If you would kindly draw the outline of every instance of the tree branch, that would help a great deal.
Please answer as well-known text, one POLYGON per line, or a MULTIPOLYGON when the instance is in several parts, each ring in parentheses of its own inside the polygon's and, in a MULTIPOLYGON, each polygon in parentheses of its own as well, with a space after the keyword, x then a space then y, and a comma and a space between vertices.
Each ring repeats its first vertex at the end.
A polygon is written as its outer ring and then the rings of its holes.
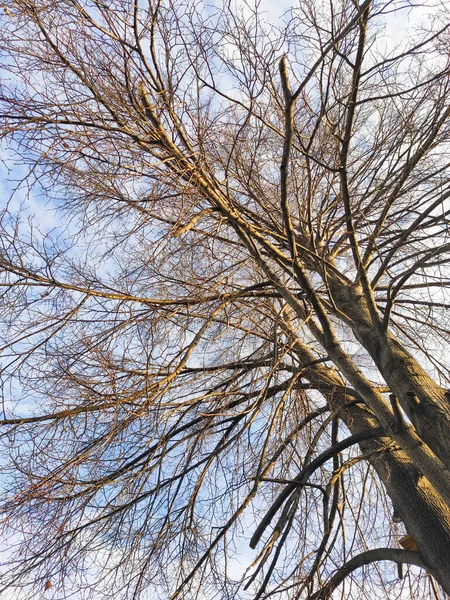
POLYGON ((344 579, 348 576, 355 570, 370 563, 384 560, 396 562, 398 564, 406 563, 415 565, 424 569, 427 569, 419 556, 417 552, 391 548, 379 548, 364 552, 354 557, 344 564, 330 580, 323 587, 310 597, 310 600, 325 600, 330 597, 331 593, 342 583, 344 579))

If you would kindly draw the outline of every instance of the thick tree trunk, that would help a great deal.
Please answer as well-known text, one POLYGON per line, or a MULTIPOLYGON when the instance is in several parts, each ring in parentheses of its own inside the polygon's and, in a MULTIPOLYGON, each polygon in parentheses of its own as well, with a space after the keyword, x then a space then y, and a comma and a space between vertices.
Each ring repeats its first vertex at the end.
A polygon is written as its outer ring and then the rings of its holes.
MULTIPOLYGON (((415 539, 420 557, 430 573, 450 596, 450 511, 445 501, 437 493, 426 477, 422 475, 405 452, 396 445, 388 435, 384 438, 369 439, 359 443, 362 452, 371 455, 368 460, 383 483, 396 511, 404 522, 407 530, 415 539)), ((363 405, 348 405, 355 399, 345 393, 345 388, 337 372, 319 363, 304 369, 304 376, 319 390, 334 389, 327 397, 333 410, 337 412, 352 434, 375 432, 381 426, 375 416, 363 405)), ((306 365, 311 364, 314 358, 306 347, 291 333, 291 340, 295 345, 296 352, 301 362, 306 365)))
MULTIPOLYGON (((393 503, 394 508, 404 522, 407 530, 415 539, 420 557, 430 573, 450 596, 450 512, 448 506, 435 491, 428 481, 418 470, 402 450, 389 447, 389 441, 385 437, 381 440, 368 440, 360 443, 361 450, 368 453, 382 451, 369 461, 383 483, 393 503)), ((364 411, 357 407, 351 407, 348 412, 347 425, 352 432, 375 428, 376 424, 366 417, 364 411)))
POLYGON ((380 373, 410 420, 419 436, 445 465, 450 465, 450 403, 447 391, 437 384, 393 335, 389 332, 380 331, 371 321, 369 312, 359 287, 353 287, 334 281, 331 287, 336 305, 346 316, 354 334, 373 360, 380 373))

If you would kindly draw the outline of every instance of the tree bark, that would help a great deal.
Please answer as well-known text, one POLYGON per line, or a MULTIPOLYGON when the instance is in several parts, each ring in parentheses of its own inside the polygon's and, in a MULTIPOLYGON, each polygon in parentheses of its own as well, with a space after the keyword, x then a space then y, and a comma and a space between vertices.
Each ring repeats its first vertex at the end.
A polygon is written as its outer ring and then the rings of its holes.
MULTIPOLYGON (((380 439, 368 439, 359 443, 360 450, 369 456, 368 460, 387 490, 396 512, 400 515, 408 531, 416 540, 419 555, 429 572, 440 584, 448 595, 450 592, 450 512, 446 503, 403 450, 393 443, 388 435, 380 439)), ((349 405, 355 399, 346 394, 339 376, 334 370, 329 369, 321 363, 305 368, 304 375, 319 389, 326 387, 335 386, 335 391, 327 396, 331 406, 354 435, 374 432, 381 426, 375 416, 364 406, 349 405)), ((313 356, 303 344, 291 334, 291 338, 296 344, 295 348, 301 362, 307 365, 312 362, 313 356)))
POLYGON ((446 466, 450 464, 450 405, 446 390, 437 384, 426 372, 417 361, 402 345, 391 332, 384 332, 377 328, 372 322, 360 288, 344 285, 334 280, 331 287, 336 305, 347 317, 350 325, 356 337, 373 360, 380 373, 410 420, 420 437, 446 466))

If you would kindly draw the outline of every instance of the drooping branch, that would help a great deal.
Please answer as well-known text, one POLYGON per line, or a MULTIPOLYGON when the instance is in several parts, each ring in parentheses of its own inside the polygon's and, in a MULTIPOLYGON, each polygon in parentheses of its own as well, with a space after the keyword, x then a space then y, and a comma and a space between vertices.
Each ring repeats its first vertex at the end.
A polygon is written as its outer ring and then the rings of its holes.
POLYGON ((333 445, 308 464, 297 476, 294 480, 285 487, 264 517, 256 529, 250 541, 250 547, 255 548, 264 532, 269 525, 275 515, 284 503, 297 488, 303 486, 317 469, 334 456, 346 449, 365 440, 384 436, 387 434, 380 428, 374 431, 364 431, 359 434, 355 434, 333 445))
POLYGON ((330 597, 333 591, 349 576, 357 569, 363 566, 374 562, 385 561, 392 561, 402 565, 402 563, 411 564, 426 569, 426 567, 417 552, 391 548, 379 548, 364 552, 354 557, 344 564, 330 580, 319 590, 310 597, 310 600, 325 600, 330 597))

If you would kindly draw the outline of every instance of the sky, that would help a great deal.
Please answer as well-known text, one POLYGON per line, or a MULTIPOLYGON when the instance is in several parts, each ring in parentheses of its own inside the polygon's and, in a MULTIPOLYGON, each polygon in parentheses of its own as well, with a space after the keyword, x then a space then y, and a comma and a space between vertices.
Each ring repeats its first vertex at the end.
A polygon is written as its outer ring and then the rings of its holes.
MULTIPOLYGON (((25 215, 33 220, 44 233, 49 232, 59 225, 58 218, 52 205, 42 196, 32 191, 26 195, 25 190, 19 191, 11 197, 11 193, 15 186, 17 181, 24 177, 26 169, 23 165, 15 163, 11 158, 11 154, 4 146, 0 148, 0 209, 8 204, 10 209, 14 212, 25 205, 25 215)), ((384 47, 391 49, 402 43, 408 30, 413 26, 420 26, 426 21, 429 8, 426 3, 412 10, 390 15, 386 20, 386 27, 385 34, 379 38, 378 42, 380 49, 384 47)), ((258 3, 260 10, 265 12, 266 20, 271 23, 276 23, 281 25, 286 18, 286 13, 292 7, 292 2, 285 0, 262 0, 258 3)), ((246 567, 256 555, 255 551, 251 551, 246 544, 239 548, 240 556, 230 560, 230 568, 236 577, 242 574, 246 567)), ((56 600, 58 596, 50 589, 41 597, 56 600)), ((16 600, 18 596, 10 594, 2 595, 2 600, 16 600)), ((239 3, 243 11, 250 11, 249 5, 241 1, 239 3)))

